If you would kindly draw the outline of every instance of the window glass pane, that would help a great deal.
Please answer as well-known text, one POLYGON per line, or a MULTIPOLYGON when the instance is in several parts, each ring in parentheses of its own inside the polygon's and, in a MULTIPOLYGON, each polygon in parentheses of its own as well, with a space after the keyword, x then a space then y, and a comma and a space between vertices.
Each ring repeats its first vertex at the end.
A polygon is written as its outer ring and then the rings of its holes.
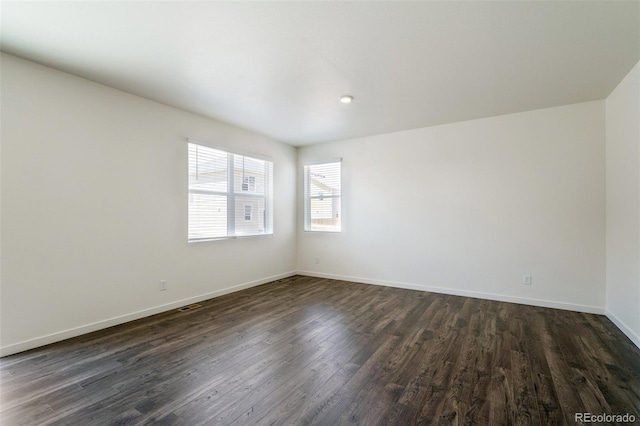
POLYGON ((265 161, 244 156, 234 155, 234 189, 236 193, 247 193, 264 194, 265 190, 265 161))
POLYGON ((340 198, 336 197, 331 198, 315 199, 310 199, 310 230, 317 231, 335 231, 340 229, 340 198))
POLYGON ((227 236, 227 196, 196 193, 189 194, 189 232, 188 236, 189 240, 194 240, 220 238, 227 236))
POLYGON ((194 144, 189 144, 189 189, 195 189, 226 192, 228 182, 227 178, 228 156, 226 152, 194 144))
POLYGON ((340 163, 327 163, 327 164, 310 165, 309 176, 309 193, 310 197, 328 195, 340 195, 340 163))
POLYGON ((251 235, 256 234, 261 234, 265 233, 265 199, 262 197, 245 197, 238 195, 235 199, 235 212, 236 217, 235 224, 235 231, 237 236, 251 235))

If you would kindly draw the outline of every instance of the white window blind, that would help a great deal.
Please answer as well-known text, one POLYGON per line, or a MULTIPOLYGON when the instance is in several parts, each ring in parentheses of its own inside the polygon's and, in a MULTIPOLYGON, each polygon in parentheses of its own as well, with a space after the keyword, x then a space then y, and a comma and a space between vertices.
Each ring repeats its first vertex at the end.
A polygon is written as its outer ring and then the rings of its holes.
POLYGON ((305 231, 341 232, 341 161, 332 161, 323 163, 305 164, 304 169, 304 221, 305 231))
POLYGON ((189 185, 188 241, 192 242, 240 236, 273 234, 273 162, 232 153, 192 143, 188 143, 189 185))

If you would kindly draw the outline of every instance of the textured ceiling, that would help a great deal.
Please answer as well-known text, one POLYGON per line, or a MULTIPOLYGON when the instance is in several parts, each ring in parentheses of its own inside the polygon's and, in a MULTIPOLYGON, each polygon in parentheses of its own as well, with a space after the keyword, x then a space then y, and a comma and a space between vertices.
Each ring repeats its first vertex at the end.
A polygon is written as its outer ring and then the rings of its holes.
POLYGON ((141 96, 260 132, 293 146, 377 134, 605 98, 640 58, 640 2, 607 1, 415 2, 1 2, 1 50, 141 96), (346 93, 356 97, 351 105, 341 104, 338 98, 346 93))

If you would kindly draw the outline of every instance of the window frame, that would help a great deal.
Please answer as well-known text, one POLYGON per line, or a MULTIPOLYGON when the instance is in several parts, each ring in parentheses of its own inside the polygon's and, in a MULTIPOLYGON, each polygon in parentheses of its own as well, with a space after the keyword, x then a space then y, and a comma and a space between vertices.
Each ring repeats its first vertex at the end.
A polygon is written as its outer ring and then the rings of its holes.
MULTIPOLYGON (((266 236, 274 234, 273 219, 273 175, 274 163, 272 159, 258 155, 242 153, 188 139, 187 149, 188 177, 187 193, 188 191, 187 239, 188 243, 192 243, 230 239, 266 236), (192 237, 193 232, 191 219, 192 199, 192 194, 199 194, 226 197, 226 234, 218 236, 208 236, 192 237), (201 147, 208 150, 213 150, 226 155, 226 191, 201 189, 192 188, 191 173, 192 162, 191 155, 191 147, 201 147), (240 169, 235 164, 239 159, 244 160, 248 159, 264 163, 264 192, 256 192, 256 180, 254 176, 252 186, 251 179, 247 179, 248 183, 246 191, 244 185, 246 176, 242 176, 239 182, 240 188, 236 188, 236 174, 240 169), (264 208, 258 217, 262 216, 262 232, 256 233, 237 233, 237 228, 242 226, 246 219, 245 211, 247 198, 255 200, 263 200, 264 208)), ((251 204, 251 221, 256 219, 258 213, 251 204)))
POLYGON ((307 162, 303 163, 303 189, 304 193, 303 200, 303 228, 304 232, 317 233, 340 234, 343 228, 342 219, 342 158, 337 159, 323 160, 307 162), (338 174, 339 194, 329 194, 309 195, 311 181, 310 176, 313 166, 327 165, 328 164, 338 164, 338 174), (338 207, 339 229, 313 229, 312 221, 311 200, 322 200, 327 199, 338 199, 338 207))

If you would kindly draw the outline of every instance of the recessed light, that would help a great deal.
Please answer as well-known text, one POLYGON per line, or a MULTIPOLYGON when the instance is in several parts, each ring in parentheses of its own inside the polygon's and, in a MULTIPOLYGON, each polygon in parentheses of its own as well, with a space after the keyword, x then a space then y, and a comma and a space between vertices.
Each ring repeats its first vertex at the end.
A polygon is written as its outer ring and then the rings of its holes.
POLYGON ((343 96, 340 99, 341 102, 346 104, 352 102, 353 98, 354 100, 353 96, 347 95, 343 96))

